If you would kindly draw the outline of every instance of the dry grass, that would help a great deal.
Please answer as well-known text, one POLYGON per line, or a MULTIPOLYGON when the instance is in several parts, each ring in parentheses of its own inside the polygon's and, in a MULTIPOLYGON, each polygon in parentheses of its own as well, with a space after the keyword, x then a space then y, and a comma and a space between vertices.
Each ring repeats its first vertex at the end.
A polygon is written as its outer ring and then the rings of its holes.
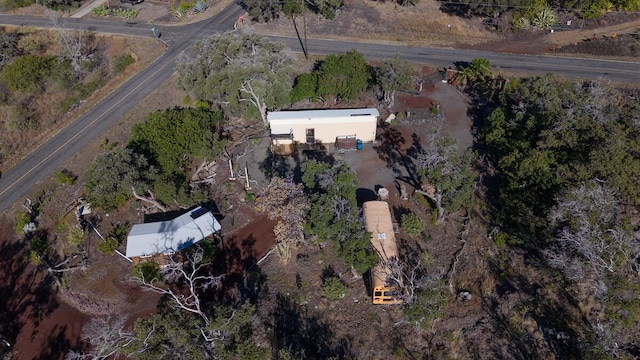
MULTIPOLYGON (((108 49, 105 53, 111 58, 124 54, 129 54, 135 59, 135 63, 130 66, 123 72, 112 78, 101 88, 79 103, 70 111, 61 115, 55 111, 57 106, 65 95, 63 89, 51 89, 30 101, 31 107, 35 109, 41 121, 38 127, 34 129, 19 129, 9 126, 5 126, 5 131, 0 137, 0 143, 5 144, 4 155, 0 170, 5 171, 29 154, 32 150, 52 137, 92 107, 136 73, 145 67, 163 53, 164 48, 158 46, 154 40, 134 37, 123 37, 111 35, 96 35, 97 41, 108 49)), ((20 31, 26 34, 20 42, 44 46, 45 52, 51 54, 57 53, 56 33, 52 31, 7 27, 7 31, 20 31)), ((12 108, 8 106, 0 106, 0 114, 3 119, 10 119, 12 108)))
MULTIPOLYGON (((334 20, 327 20, 315 15, 307 15, 307 37, 322 37, 338 39, 364 39, 382 42, 399 42, 448 46, 454 44, 472 44, 481 43, 497 39, 496 35, 486 30, 479 21, 467 20, 445 14, 440 11, 438 3, 432 0, 422 1, 413 7, 402 7, 390 2, 382 2, 359 0, 355 0, 346 5, 344 9, 340 10, 334 20)), ((251 31, 266 34, 296 36, 291 20, 283 18, 264 24, 251 23, 247 25, 251 31)), ((298 26, 301 27, 302 20, 298 19, 298 26)))

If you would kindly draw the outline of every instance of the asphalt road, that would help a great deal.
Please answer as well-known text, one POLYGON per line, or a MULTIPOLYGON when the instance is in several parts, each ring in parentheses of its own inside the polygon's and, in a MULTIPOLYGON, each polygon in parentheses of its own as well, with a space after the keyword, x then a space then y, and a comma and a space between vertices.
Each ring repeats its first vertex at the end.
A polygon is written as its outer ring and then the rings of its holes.
MULTIPOLYGON (((108 96, 101 102, 36 150, 17 165, 2 174, 0 178, 0 211, 4 211, 17 201, 22 199, 39 181, 55 171, 61 165, 123 116, 169 78, 173 73, 177 56, 191 44, 191 40, 204 34, 233 29, 233 23, 243 11, 239 6, 230 6, 215 16, 202 22, 179 28, 176 32, 170 27, 155 26, 157 34, 169 44, 166 52, 150 65, 108 96)), ((146 36, 154 36, 148 24, 131 24, 97 21, 83 21, 79 19, 64 18, 64 28, 146 36)), ((0 23, 41 27, 51 27, 51 19, 45 18, 1 15, 0 23)), ((157 46, 165 46, 160 41, 157 46)))
MULTIPOLYGON (((138 36, 152 36, 151 27, 155 28, 161 39, 168 47, 166 53, 49 141, 17 165, 4 173, 0 179, 0 211, 4 211, 18 200, 22 199, 37 182, 52 173, 68 159, 105 130, 170 77, 174 70, 176 57, 195 40, 204 38, 217 32, 231 30, 239 15, 245 12, 234 3, 214 17, 195 24, 180 26, 165 26, 126 22, 99 21, 68 18, 60 19, 64 28, 138 36)), ((309 52, 315 54, 341 53, 355 48, 369 59, 383 59, 399 54, 408 61, 430 64, 445 67, 455 67, 457 63, 470 61, 475 58, 487 58, 495 69, 518 73, 540 74, 550 72, 563 76, 584 79, 605 79, 618 82, 640 82, 640 63, 623 61, 510 54, 463 49, 415 47, 396 45, 314 39, 308 39, 309 52)), ((0 24, 42 27, 52 27, 51 19, 44 17, 0 15, 0 24)), ((297 38, 270 37, 275 40, 284 41, 293 52, 302 52, 300 42, 297 38)))

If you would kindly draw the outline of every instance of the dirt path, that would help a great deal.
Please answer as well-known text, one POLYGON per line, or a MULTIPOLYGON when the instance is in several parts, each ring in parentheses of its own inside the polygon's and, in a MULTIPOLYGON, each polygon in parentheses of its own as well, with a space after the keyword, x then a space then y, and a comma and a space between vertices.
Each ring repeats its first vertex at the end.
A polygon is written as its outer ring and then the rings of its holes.
POLYGON ((614 37, 620 34, 627 33, 635 33, 640 31, 640 17, 638 19, 628 22, 607 26, 601 26, 596 28, 569 30, 571 31, 561 31, 547 34, 545 37, 549 42, 557 46, 563 46, 577 43, 581 41, 591 39, 603 37, 614 37))

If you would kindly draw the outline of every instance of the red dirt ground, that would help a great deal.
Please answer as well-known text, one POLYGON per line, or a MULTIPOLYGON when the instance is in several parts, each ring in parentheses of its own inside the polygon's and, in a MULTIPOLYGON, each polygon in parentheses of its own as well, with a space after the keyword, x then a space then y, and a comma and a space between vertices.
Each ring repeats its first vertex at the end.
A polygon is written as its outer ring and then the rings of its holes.
POLYGON ((13 359, 62 359, 67 350, 76 345, 82 327, 89 318, 85 315, 65 304, 58 301, 53 293, 54 284, 48 273, 29 262, 25 253, 24 245, 14 240, 12 221, 4 217, 0 222, 0 266, 3 270, 0 279, 0 319, 4 326, 0 328, 0 334, 13 343, 13 359))
MULTIPOLYGON (((68 350, 80 346, 79 339, 82 328, 90 317, 58 299, 54 293, 55 286, 46 271, 28 262, 24 246, 9 237, 13 227, 10 221, 6 219, 0 224, 4 235, 0 240, 0 266, 4 271, 0 283, 0 320, 6 319, 11 322, 11 326, 0 329, 0 333, 12 342, 14 359, 24 360, 39 359, 45 360, 62 359, 68 350)), ((274 221, 269 220, 264 216, 259 216, 241 228, 224 235, 222 244, 225 254, 225 267, 229 281, 234 281, 268 252, 275 242, 273 231, 274 221)), ((137 317, 155 314, 158 294, 144 292, 128 283, 104 284, 109 287, 114 285, 121 294, 128 317, 126 324, 129 328, 137 317)), ((127 281, 123 278, 117 281, 127 281)), ((92 266, 101 266, 96 263, 92 266)))
POLYGON ((266 215, 261 215, 243 227, 234 231, 229 234, 224 235, 222 243, 222 249, 225 255, 226 273, 231 277, 240 276, 268 252, 275 243, 275 237, 273 231, 276 222, 268 219, 266 215))

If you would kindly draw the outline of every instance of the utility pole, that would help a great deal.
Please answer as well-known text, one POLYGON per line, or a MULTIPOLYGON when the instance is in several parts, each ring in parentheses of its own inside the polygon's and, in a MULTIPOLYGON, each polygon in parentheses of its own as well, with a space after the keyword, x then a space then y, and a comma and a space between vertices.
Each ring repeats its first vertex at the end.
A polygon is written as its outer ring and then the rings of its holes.
POLYGON ((306 11, 306 7, 305 2, 306 1, 302 0, 302 4, 303 22, 303 29, 304 43, 303 52, 305 57, 305 61, 309 59, 308 54, 307 40, 306 29, 306 15, 305 17, 306 11))

